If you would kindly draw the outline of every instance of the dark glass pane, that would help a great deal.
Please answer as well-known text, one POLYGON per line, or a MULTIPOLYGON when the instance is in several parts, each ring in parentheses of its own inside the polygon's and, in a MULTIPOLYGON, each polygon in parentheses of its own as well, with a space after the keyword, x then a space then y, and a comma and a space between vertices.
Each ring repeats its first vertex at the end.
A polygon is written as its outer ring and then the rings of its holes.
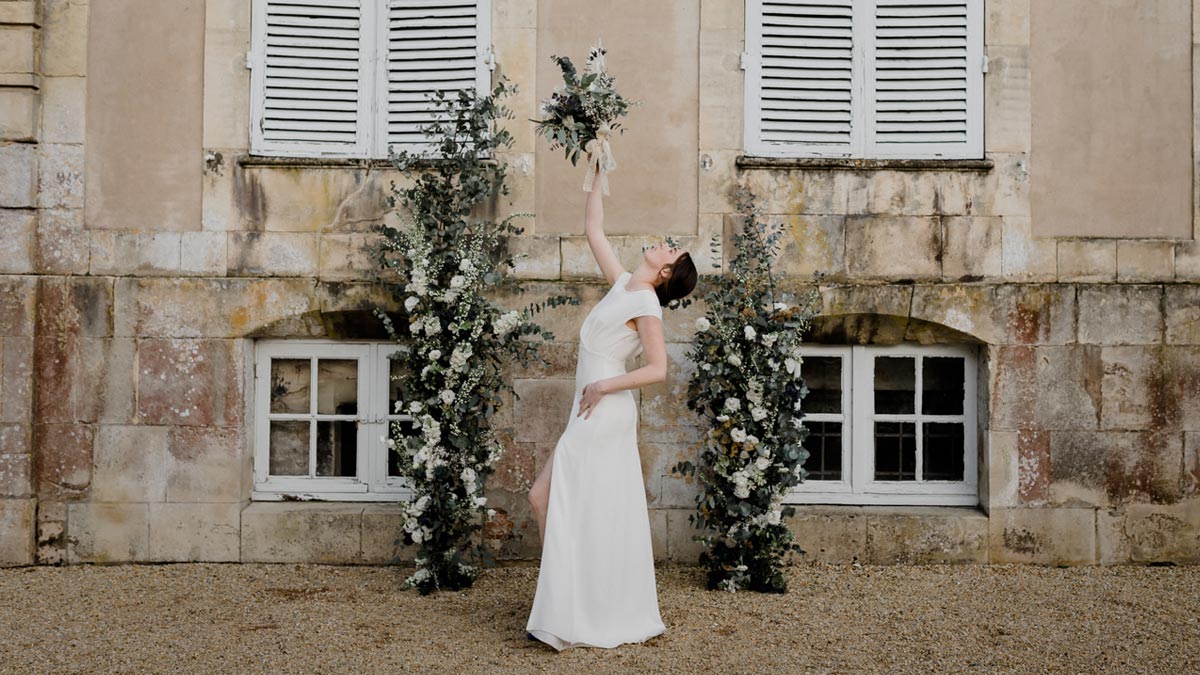
POLYGON ((836 414, 842 412, 842 359, 838 357, 813 357, 805 356, 801 368, 801 375, 810 392, 804 398, 801 404, 803 413, 831 413, 836 414))
MULTIPOLYGON (((396 448, 387 448, 388 462, 388 476, 393 477, 397 477, 401 476, 399 465, 399 455, 404 450, 398 440, 396 448)), ((417 437, 421 435, 420 430, 416 428, 411 420, 394 420, 389 423, 389 428, 393 434, 398 427, 401 433, 406 436, 417 437)))
POLYGON ((877 357, 874 361, 875 365, 874 384, 875 414, 911 414, 915 412, 915 359, 911 357, 877 357))
POLYGON ((939 480, 960 481, 964 480, 964 429, 961 423, 933 423, 925 422, 923 426, 923 459, 922 476, 923 480, 939 480))
POLYGON ((810 432, 803 444, 809 455, 802 466, 807 473, 805 481, 830 480, 837 481, 842 479, 842 422, 813 422, 809 421, 804 424, 810 432))
POLYGON ((964 359, 960 357, 927 357, 923 359, 922 382, 922 412, 926 414, 935 414, 958 415, 963 413, 964 393, 964 359))
POLYGON ((357 475, 356 464, 357 423, 353 421, 317 421, 317 459, 316 476, 353 477, 357 475))
POLYGON ((874 480, 915 480, 916 450, 915 423, 909 422, 875 422, 875 459, 874 480))
POLYGON ((277 476, 308 476, 310 422, 306 421, 271 421, 269 436, 269 474, 277 476))
POLYGON ((355 414, 357 410, 357 388, 358 364, 356 360, 330 360, 320 359, 318 363, 318 394, 317 401, 319 414, 355 414))
POLYGON ((270 406, 270 413, 308 413, 310 404, 311 366, 309 359, 271 359, 270 406))

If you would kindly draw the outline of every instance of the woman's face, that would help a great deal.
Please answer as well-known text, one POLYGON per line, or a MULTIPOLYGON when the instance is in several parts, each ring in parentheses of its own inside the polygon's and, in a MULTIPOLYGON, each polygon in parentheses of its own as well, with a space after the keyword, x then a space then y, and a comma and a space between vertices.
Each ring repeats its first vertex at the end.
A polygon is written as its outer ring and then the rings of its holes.
POLYGON ((644 252, 645 259, 653 268, 661 270, 664 267, 674 263, 684 252, 681 248, 671 247, 668 243, 664 242, 648 248, 644 252))

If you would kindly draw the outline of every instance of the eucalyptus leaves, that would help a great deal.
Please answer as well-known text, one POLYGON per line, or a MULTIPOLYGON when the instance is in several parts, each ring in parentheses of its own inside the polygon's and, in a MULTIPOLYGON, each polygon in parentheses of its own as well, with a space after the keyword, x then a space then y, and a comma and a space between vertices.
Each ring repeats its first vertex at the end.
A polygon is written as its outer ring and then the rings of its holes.
POLYGON ((609 194, 607 174, 617 167, 609 141, 613 131, 625 132, 617 120, 628 114, 629 108, 640 105, 642 101, 630 101, 622 97, 612 86, 616 78, 605 69, 604 57, 607 52, 598 42, 588 53, 583 76, 579 76, 569 57, 551 56, 562 70, 564 83, 558 86, 548 99, 542 100, 539 110, 541 119, 529 120, 537 123, 535 133, 549 139, 551 149, 564 147, 564 155, 575 165, 581 152, 588 154, 588 167, 583 186, 583 191, 591 191, 594 178, 600 180, 602 194, 609 194))
MULTIPOLYGON (((527 366, 533 357, 547 364, 537 351, 538 340, 551 341, 554 335, 530 321, 543 304, 506 312, 486 296, 501 289, 516 290, 517 282, 505 274, 515 261, 506 248, 508 235, 524 232, 509 220, 531 214, 515 213, 498 222, 472 217, 476 207, 506 192, 504 164, 484 159, 495 149, 512 145, 511 134, 494 122, 512 115, 498 100, 516 91, 503 76, 488 96, 476 97, 472 90, 460 90, 456 101, 440 90, 434 95, 447 118, 421 129, 436 140, 436 159, 404 150, 391 153, 391 163, 414 181, 410 188, 394 188, 388 206, 402 205, 403 227, 377 226, 384 237, 373 253, 381 268, 380 276, 404 311, 394 317, 377 309, 405 367, 399 383, 403 395, 393 412, 410 416, 411 422, 392 422, 386 442, 396 455, 399 472, 411 484, 415 498, 405 504, 406 521, 399 543, 421 545, 416 571, 404 583, 426 595, 436 589, 457 589, 472 585, 479 567, 468 563, 463 550, 469 535, 482 527, 478 522, 486 503, 483 486, 504 449, 491 424, 504 390, 513 391, 503 375, 507 359, 514 357, 527 366)), ((544 305, 579 304, 576 298, 553 296, 544 305)), ((468 558, 492 561, 485 548, 475 547, 468 558)))
POLYGON ((801 306, 788 305, 777 290, 772 271, 781 230, 765 225, 753 194, 741 187, 737 194, 737 209, 747 222, 734 239, 736 254, 727 274, 710 277, 710 289, 703 297, 708 313, 696 320, 696 331, 687 357, 699 367, 688 387, 688 407, 709 422, 696 462, 684 461, 672 467, 675 473, 696 476, 702 488, 697 498, 698 513, 688 519, 710 533, 693 537, 707 547, 699 561, 706 571, 709 589, 786 592, 781 558, 790 550, 800 550, 782 519, 795 513, 792 507, 783 505, 784 496, 807 475, 802 466, 809 453, 801 446, 808 432, 802 423, 801 400, 808 392, 800 376, 801 357, 797 348, 812 315, 815 292, 805 297, 801 306))

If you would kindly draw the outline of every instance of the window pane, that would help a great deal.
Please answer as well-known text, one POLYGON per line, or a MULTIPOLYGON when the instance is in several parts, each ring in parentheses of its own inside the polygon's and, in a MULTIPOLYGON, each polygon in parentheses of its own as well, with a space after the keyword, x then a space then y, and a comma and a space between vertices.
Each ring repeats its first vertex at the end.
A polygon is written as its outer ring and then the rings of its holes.
POLYGON ((938 414, 957 415, 963 413, 964 386, 964 359, 957 357, 925 357, 922 366, 922 387, 923 391, 922 412, 926 414, 938 414))
POLYGON ((357 360, 327 360, 323 359, 318 361, 318 413, 323 414, 357 414, 357 360))
POLYGON ((269 457, 269 474, 277 476, 308 476, 309 436, 310 423, 306 421, 270 421, 269 457))
MULTIPOLYGON (((407 392, 402 389, 402 383, 398 378, 403 375, 407 375, 411 372, 406 363, 399 359, 389 359, 390 366, 389 389, 389 397, 388 414, 397 414, 396 405, 397 401, 401 401, 406 403, 410 399, 407 392)), ((406 410, 399 412, 408 412, 406 410)))
POLYGON ((875 459, 874 480, 916 480, 915 465, 916 451, 915 422, 875 422, 875 459))
MULTIPOLYGON (((398 444, 395 449, 387 449, 388 459, 388 477, 400 477, 399 460, 400 452, 404 452, 403 447, 398 444)), ((420 432, 416 429, 411 421, 407 420, 396 420, 391 423, 393 430, 397 424, 403 429, 403 433, 408 436, 419 436, 420 432)))
POLYGON ((838 357, 811 357, 805 356, 801 368, 802 377, 809 391, 802 401, 802 411, 806 413, 840 413, 842 401, 841 378, 842 359, 838 357))
POLYGON ((802 466, 807 473, 805 481, 833 480, 837 481, 842 479, 842 422, 806 422, 805 427, 810 430, 803 447, 810 453, 802 466))
POLYGON ((875 362, 874 386, 875 414, 913 414, 915 410, 915 359, 911 357, 876 357, 875 362))
POLYGON ((923 480, 941 480, 962 481, 964 477, 964 426, 958 423, 933 423, 925 422, 923 426, 923 459, 922 476, 923 480))
POLYGON ((357 475, 356 462, 357 422, 352 421, 317 421, 317 476, 328 476, 353 477, 357 475))
POLYGON ((309 413, 310 397, 310 359, 271 359, 270 413, 309 413))

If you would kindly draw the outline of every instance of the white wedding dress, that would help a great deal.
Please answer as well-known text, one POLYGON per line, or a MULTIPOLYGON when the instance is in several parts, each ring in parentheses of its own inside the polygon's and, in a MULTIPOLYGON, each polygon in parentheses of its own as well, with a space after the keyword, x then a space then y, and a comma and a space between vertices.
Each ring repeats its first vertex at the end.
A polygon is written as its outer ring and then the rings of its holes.
POLYGON ((580 333, 574 398, 569 421, 553 452, 550 489, 539 575, 526 631, 558 650, 582 646, 609 648, 632 642, 642 642, 665 631, 658 605, 650 527, 637 441, 638 414, 632 389, 603 395, 588 418, 577 416, 583 386, 595 381, 624 373, 626 360, 642 351, 639 333, 625 324, 627 320, 644 315, 663 316, 653 289, 626 290, 631 274, 625 270, 583 322, 580 333))

